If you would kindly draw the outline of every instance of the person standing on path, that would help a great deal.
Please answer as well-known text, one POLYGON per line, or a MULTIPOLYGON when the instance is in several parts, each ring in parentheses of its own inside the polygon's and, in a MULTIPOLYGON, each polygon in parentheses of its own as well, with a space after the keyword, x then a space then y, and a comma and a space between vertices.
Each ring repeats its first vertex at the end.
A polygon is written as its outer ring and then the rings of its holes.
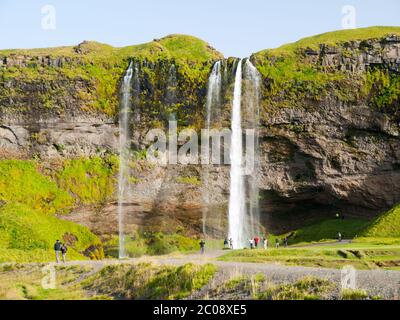
POLYGON ((278 238, 276 238, 275 243, 275 247, 278 248, 279 248, 280 243, 278 238))
POLYGON ((231 237, 229 240, 230 249, 234 250, 233 249, 233 240, 231 237))
POLYGON ((338 241, 341 242, 342 240, 342 236, 340 232, 338 232, 338 241))
POLYGON ((254 247, 254 239, 249 239, 250 250, 251 249, 255 248, 254 247))
POLYGON ((268 239, 266 238, 265 237, 263 241, 264 249, 267 250, 268 246, 268 239))
POLYGON ((54 249, 56 258, 56 263, 59 263, 61 247, 61 242, 58 240, 57 239, 54 245, 54 249))
POLYGON ((259 247, 258 246, 258 242, 259 244, 260 239, 257 235, 254 239, 255 248, 259 247))
POLYGON ((203 255, 205 251, 205 241, 203 240, 201 240, 199 244, 200 244, 200 253, 203 255))
POLYGON ((284 247, 287 247, 288 245, 288 240, 286 236, 283 241, 284 243, 284 247))
POLYGON ((228 248, 229 242, 228 244, 228 240, 226 237, 224 240, 224 248, 228 248))
POLYGON ((67 248, 66 244, 62 244, 61 248, 62 258, 63 263, 67 262, 66 261, 66 256, 68 248, 67 248))

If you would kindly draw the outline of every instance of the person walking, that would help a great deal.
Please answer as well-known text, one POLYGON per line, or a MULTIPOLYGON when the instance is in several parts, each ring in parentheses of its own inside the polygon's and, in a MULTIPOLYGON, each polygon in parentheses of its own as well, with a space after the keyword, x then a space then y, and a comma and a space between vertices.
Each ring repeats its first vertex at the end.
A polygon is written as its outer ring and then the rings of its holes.
POLYGON ((67 262, 66 261, 66 256, 68 249, 65 243, 64 244, 63 243, 61 247, 62 259, 63 263, 67 262))
POLYGON ((205 241, 203 240, 201 240, 199 244, 200 244, 200 253, 203 255, 205 251, 205 241))
POLYGON ((61 246, 61 242, 58 240, 57 239, 54 245, 54 249, 56 258, 56 263, 59 263, 60 256, 61 246))
POLYGON ((340 232, 338 232, 338 241, 341 242, 342 240, 342 236, 340 232))
POLYGON ((229 245, 228 240, 226 237, 224 240, 224 248, 228 248, 229 245))
POLYGON ((268 239, 266 238, 264 238, 263 243, 264 249, 267 250, 268 246, 268 239))
POLYGON ((229 239, 229 243, 230 249, 234 250, 233 249, 233 239, 231 238, 229 239))
POLYGON ((288 240, 286 236, 283 241, 284 243, 284 247, 287 247, 288 243, 288 240))
POLYGON ((278 238, 276 238, 275 241, 275 247, 278 248, 279 248, 280 243, 278 238))

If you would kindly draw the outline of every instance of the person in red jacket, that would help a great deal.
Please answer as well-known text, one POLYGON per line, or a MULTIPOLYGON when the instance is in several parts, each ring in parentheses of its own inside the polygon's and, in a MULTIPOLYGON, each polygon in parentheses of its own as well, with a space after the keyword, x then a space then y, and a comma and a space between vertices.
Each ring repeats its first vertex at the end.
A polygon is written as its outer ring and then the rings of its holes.
POLYGON ((258 244, 260 240, 258 236, 257 235, 254 239, 255 247, 256 249, 258 246, 258 244))

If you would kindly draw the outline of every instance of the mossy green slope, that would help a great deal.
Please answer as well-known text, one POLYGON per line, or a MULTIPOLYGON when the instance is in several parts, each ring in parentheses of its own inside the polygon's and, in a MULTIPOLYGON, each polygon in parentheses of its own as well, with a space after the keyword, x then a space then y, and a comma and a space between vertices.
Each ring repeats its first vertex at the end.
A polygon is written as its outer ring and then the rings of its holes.
POLYGON ((31 261, 45 261, 54 260, 52 246, 55 240, 59 239, 67 243, 71 249, 69 255, 70 259, 82 259, 86 256, 93 258, 101 258, 103 254, 101 243, 99 239, 85 227, 56 218, 54 214, 67 214, 75 207, 81 205, 99 205, 114 193, 114 175, 115 165, 113 157, 105 160, 96 157, 91 159, 85 159, 65 160, 61 167, 45 174, 46 169, 40 164, 33 160, 0 160, 0 261, 26 262, 31 261))
POLYGON ((115 186, 116 184, 115 175, 118 168, 118 160, 116 156, 110 156, 109 158, 103 159, 99 157, 88 158, 68 159, 63 162, 63 167, 59 172, 55 173, 55 179, 62 190, 65 190, 74 197, 76 205, 102 205, 114 195, 115 186))
MULTIPOLYGON (((0 69, 0 102, 7 103, 9 97, 26 97, 24 91, 18 86, 9 85, 12 83, 27 83, 24 87, 37 86, 45 86, 46 90, 35 90, 29 93, 31 99, 27 101, 38 101, 31 108, 35 106, 42 109, 44 105, 49 110, 56 110, 60 113, 65 112, 68 106, 65 101, 75 100, 74 104, 84 111, 92 111, 101 112, 111 116, 116 116, 118 107, 118 84, 126 69, 130 59, 149 62, 168 61, 174 61, 179 67, 179 73, 189 80, 186 85, 190 87, 196 87, 205 85, 210 67, 213 62, 224 57, 207 43, 197 38, 186 35, 171 35, 166 37, 143 44, 118 48, 96 42, 86 41, 76 46, 40 49, 16 49, 0 51, 0 58, 22 57, 31 59, 28 66, 21 67, 17 65, 0 69), (63 61, 57 67, 40 63, 41 57, 49 57, 63 61)), ((20 112, 26 112, 26 105, 14 100, 20 112)), ((193 88, 188 88, 187 92, 193 91, 193 88)))
POLYGON ((85 259, 84 253, 87 249, 92 252, 93 258, 97 258, 101 257, 101 251, 95 250, 101 246, 99 239, 85 227, 69 222, 60 220, 53 216, 32 209, 25 205, 19 204, 8 204, 0 208, 0 262, 17 262, 52 261, 54 258, 53 244, 57 238, 69 245, 68 259, 85 259))
MULTIPOLYGON (((314 104, 309 101, 318 102, 328 98, 333 98, 346 103, 366 104, 373 108, 385 112, 398 118, 400 114, 398 110, 400 91, 400 82, 396 74, 390 73, 386 69, 382 70, 373 68, 363 73, 359 73, 322 66, 317 63, 313 63, 309 56, 304 53, 308 50, 313 50, 318 54, 321 45, 339 47, 357 41, 375 40, 379 42, 390 35, 400 35, 400 27, 372 27, 349 30, 344 30, 326 33, 302 39, 296 42, 273 49, 264 50, 254 54, 252 60, 265 79, 266 86, 264 91, 263 108, 266 110, 285 107, 295 107, 308 108, 314 104)), ((341 55, 346 58, 350 58, 356 61, 360 48, 342 49, 341 55)), ((368 51, 370 47, 366 46, 363 50, 368 51)))
POLYGON ((41 174, 38 170, 37 164, 33 161, 15 160, 2 160, 0 163, 0 200, 6 203, 19 203, 31 208, 47 214, 64 213, 68 211, 73 205, 73 199, 68 192, 59 188, 56 183, 49 178, 41 174))
POLYGON ((290 232, 289 243, 290 244, 305 242, 315 242, 327 240, 336 240, 339 232, 342 234, 342 238, 347 239, 352 239, 361 233, 368 223, 368 220, 364 219, 359 219, 347 218, 343 220, 341 219, 335 219, 325 220, 305 227, 297 230, 291 233, 290 232))
POLYGON ((362 232, 361 236, 368 237, 377 237, 375 238, 383 237, 396 238, 400 237, 400 204, 398 204, 387 212, 378 217, 375 221, 362 232))
POLYGON ((373 39, 379 39, 391 35, 400 35, 400 27, 394 26, 376 26, 372 27, 362 28, 335 31, 331 32, 328 32, 304 38, 292 43, 286 44, 275 49, 269 49, 259 52, 258 54, 265 52, 276 54, 286 54, 295 53, 299 49, 304 49, 308 48, 316 50, 322 44, 333 46, 350 41, 359 41, 373 39))
POLYGON ((112 63, 132 57, 145 58, 151 61, 155 61, 159 59, 174 59, 178 61, 189 61, 193 63, 200 63, 217 60, 223 58, 222 54, 217 51, 204 41, 198 38, 189 35, 177 34, 173 34, 159 39, 155 39, 151 42, 142 44, 123 47, 115 47, 94 41, 85 41, 77 46, 68 46, 49 48, 25 49, 14 49, 0 50, 0 55, 8 56, 12 54, 25 55, 34 57, 45 55, 50 55, 53 57, 66 57, 79 58, 83 61, 88 62, 95 62, 112 63))

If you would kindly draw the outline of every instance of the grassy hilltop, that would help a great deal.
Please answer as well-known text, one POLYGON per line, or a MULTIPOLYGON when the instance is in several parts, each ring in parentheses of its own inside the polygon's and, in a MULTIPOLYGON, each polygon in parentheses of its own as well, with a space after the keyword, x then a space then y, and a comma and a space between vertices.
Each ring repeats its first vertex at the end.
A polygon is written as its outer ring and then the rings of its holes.
MULTIPOLYGON (((21 58, 28 61, 26 67, 16 66, 0 69, 0 84, 23 82, 27 84, 40 84, 44 81, 52 86, 45 92, 31 92, 39 103, 49 109, 63 106, 63 102, 58 97, 66 99, 72 94, 78 98, 84 110, 104 113, 110 116, 117 115, 119 82, 125 71, 130 59, 155 63, 161 61, 173 61, 178 67, 179 78, 183 79, 182 85, 188 87, 195 86, 205 86, 210 66, 215 61, 224 57, 203 40, 187 35, 170 35, 163 38, 154 40, 148 43, 118 48, 92 41, 85 41, 78 45, 73 46, 39 49, 22 49, 0 50, 0 59, 21 58), (44 57, 51 57, 59 66, 42 65, 39 60, 44 57), (69 82, 83 82, 84 86, 76 90, 64 85, 69 82)), ((12 88, 2 85, 0 89, 0 101, 10 96, 24 96, 24 91, 19 87, 12 88)), ((154 72, 149 72, 149 81, 157 85, 154 72)))
POLYGON ((371 52, 379 56, 379 49, 374 48, 370 41, 380 41, 386 37, 394 35, 400 36, 400 27, 370 27, 357 29, 334 31, 302 39, 296 42, 284 45, 278 48, 264 50, 254 54, 252 58, 258 69, 268 81, 264 93, 263 105, 265 110, 283 107, 295 107, 308 108, 309 100, 320 101, 333 97, 344 103, 364 103, 374 108, 399 117, 398 110, 400 91, 400 79, 386 70, 372 69, 363 73, 356 73, 338 69, 338 66, 326 67, 317 65, 313 58, 322 53, 321 48, 332 48, 332 52, 337 51, 343 59, 346 59, 348 64, 356 64, 360 53, 371 52))

